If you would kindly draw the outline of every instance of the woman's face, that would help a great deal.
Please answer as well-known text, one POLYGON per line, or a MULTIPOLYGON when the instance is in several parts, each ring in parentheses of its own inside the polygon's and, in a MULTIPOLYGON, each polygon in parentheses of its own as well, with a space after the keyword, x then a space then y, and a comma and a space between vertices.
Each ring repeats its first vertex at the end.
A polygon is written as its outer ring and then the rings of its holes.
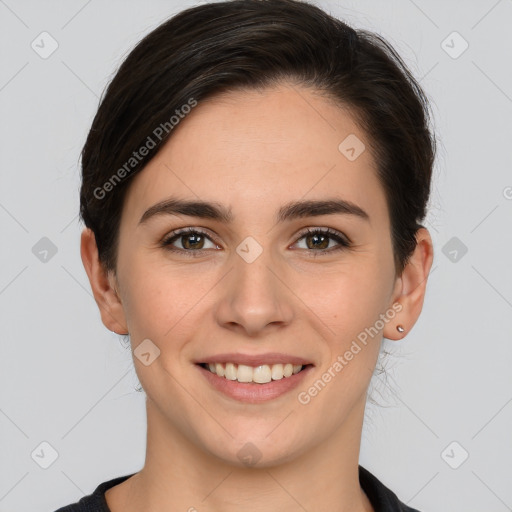
POLYGON ((398 296, 386 200, 366 138, 350 115, 313 91, 285 84, 263 91, 231 92, 199 103, 175 129, 171 139, 130 185, 123 209, 118 252, 117 278, 126 326, 130 334, 136 370, 147 397, 153 423, 209 454, 236 465, 258 461, 263 465, 287 461, 308 450, 336 439, 359 439, 368 384, 376 363, 384 327, 395 329, 393 301, 398 296), (186 211, 161 206, 170 200, 198 203, 186 211), (300 373, 283 376, 287 363, 306 366, 300 373), (209 363, 230 375, 230 379, 213 373, 199 363, 209 363), (320 205, 324 201, 340 202, 335 209, 320 205), (239 382, 254 379, 264 382, 275 376, 269 383, 239 382), (331 234, 306 232, 329 229, 331 234), (174 233, 187 228, 193 233, 174 233))

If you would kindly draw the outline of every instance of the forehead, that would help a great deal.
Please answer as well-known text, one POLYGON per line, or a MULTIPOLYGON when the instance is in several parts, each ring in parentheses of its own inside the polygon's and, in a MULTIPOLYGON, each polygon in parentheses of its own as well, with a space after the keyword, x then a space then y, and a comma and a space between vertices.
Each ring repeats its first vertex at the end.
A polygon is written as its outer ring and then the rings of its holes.
POLYGON ((240 212, 254 213, 256 207, 261 215, 263 206, 279 208, 280 203, 300 199, 317 199, 337 195, 357 204, 374 215, 381 215, 387 212, 383 190, 377 178, 376 167, 366 135, 359 127, 348 109, 343 109, 313 90, 293 85, 281 85, 263 90, 230 91, 201 102, 174 128, 170 138, 144 170, 134 177, 125 201, 128 212, 143 214, 142 210, 170 195, 196 199, 219 201, 240 212))

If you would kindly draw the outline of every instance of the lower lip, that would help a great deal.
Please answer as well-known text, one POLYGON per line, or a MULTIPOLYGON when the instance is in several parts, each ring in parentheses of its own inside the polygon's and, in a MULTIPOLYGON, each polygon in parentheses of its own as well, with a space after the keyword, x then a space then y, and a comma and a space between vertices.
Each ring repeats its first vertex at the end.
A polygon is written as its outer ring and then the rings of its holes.
POLYGON ((271 382, 263 384, 253 383, 240 383, 235 380, 233 381, 217 375, 199 365, 196 365, 207 380, 215 389, 236 400, 248 403, 258 403, 272 400, 290 391, 298 386, 312 369, 313 365, 308 365, 301 371, 289 377, 284 377, 279 380, 272 380, 271 382))

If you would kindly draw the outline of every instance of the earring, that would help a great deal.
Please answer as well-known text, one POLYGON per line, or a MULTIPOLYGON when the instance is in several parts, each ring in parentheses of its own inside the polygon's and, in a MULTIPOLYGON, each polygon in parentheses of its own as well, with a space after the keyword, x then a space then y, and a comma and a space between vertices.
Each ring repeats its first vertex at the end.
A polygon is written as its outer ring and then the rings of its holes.
POLYGON ((397 327, 396 328, 398 332, 403 333, 405 330, 403 326, 401 325, 397 325, 397 327))

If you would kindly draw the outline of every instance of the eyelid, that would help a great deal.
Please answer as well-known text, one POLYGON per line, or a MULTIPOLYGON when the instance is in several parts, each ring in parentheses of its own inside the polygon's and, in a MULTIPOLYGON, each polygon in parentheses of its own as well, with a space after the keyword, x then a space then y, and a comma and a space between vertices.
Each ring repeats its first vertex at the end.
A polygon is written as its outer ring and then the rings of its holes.
POLYGON ((308 227, 303 229, 298 235, 297 241, 306 235, 320 233, 329 235, 333 238, 340 238, 347 246, 351 246, 353 243, 351 239, 347 235, 342 232, 332 228, 325 226, 316 226, 312 227, 308 227))
POLYGON ((187 226, 189 227, 179 228, 174 230, 166 234, 163 238, 163 242, 168 241, 173 238, 186 234, 191 233, 204 235, 210 239, 218 245, 221 245, 218 237, 206 228, 199 227, 193 226, 187 226))

